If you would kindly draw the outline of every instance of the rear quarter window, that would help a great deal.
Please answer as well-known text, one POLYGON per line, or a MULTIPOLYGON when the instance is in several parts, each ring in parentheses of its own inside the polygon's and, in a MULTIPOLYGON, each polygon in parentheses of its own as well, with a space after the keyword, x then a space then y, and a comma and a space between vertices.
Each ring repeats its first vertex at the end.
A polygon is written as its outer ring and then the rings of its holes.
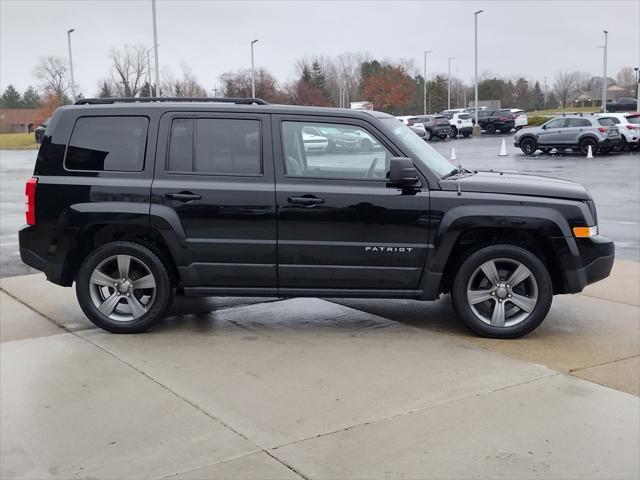
POLYGON ((607 118, 602 118, 598 119, 598 123, 602 126, 611 126, 615 125, 615 123, 612 118, 607 118))
POLYGON ((143 170, 149 121, 147 117, 135 116, 106 116, 104 117, 81 117, 77 119, 66 152, 64 165, 67 170, 94 171, 115 171, 134 172, 143 170))
POLYGON ((640 116, 628 116, 630 117, 626 117, 628 122, 636 125, 640 124, 640 116))

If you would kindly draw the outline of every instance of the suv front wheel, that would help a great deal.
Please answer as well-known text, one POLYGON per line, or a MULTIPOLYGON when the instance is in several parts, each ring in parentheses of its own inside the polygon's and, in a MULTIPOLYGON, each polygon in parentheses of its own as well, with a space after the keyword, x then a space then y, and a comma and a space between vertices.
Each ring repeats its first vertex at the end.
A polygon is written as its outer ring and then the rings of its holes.
POLYGON ((537 144, 535 140, 530 137, 526 137, 520 140, 520 147, 524 154, 529 155, 533 154, 537 149, 537 144))
POLYGON ((132 242, 118 241, 100 246, 85 259, 80 268, 76 280, 76 292, 79 303, 86 316, 97 326, 113 333, 138 333, 146 330, 161 319, 171 300, 172 294, 172 287, 166 267, 156 254, 144 246, 132 242))
POLYGON ((517 338, 534 330, 546 317, 552 302, 553 289, 550 276, 544 264, 533 254, 527 250, 513 245, 496 245, 483 248, 469 255, 463 262, 456 273, 451 291, 453 307, 466 326, 479 335, 492 338, 517 338))

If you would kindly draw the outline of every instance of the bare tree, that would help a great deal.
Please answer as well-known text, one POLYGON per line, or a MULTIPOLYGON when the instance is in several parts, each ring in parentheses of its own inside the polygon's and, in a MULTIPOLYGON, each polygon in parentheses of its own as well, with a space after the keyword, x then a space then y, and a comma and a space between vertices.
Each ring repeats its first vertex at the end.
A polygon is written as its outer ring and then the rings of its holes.
POLYGON ((206 89, 199 83, 190 66, 183 62, 181 64, 182 76, 178 78, 174 77, 171 71, 166 68, 163 74, 163 80, 161 86, 162 91, 168 96, 183 97, 206 97, 207 95, 206 89))
POLYGON ((70 83, 68 79, 68 69, 66 61, 61 57, 51 56, 39 57, 39 62, 34 69, 33 74, 35 78, 41 82, 41 87, 47 96, 54 96, 61 100, 68 98, 66 94, 70 87, 70 83))
POLYGON ((635 73, 632 67, 628 66, 624 66, 618 73, 616 78, 619 86, 626 88, 633 86, 635 86, 636 80, 635 73))
MULTIPOLYGON (((234 72, 228 72, 221 75, 220 79, 223 85, 224 96, 229 97, 251 97, 251 70, 247 69, 234 72)), ((274 76, 264 68, 260 68, 255 70, 255 84, 256 96, 269 102, 280 103, 287 101, 287 97, 279 88, 276 80, 274 76)))
POLYGON ((138 95, 145 81, 147 70, 147 58, 146 53, 147 49, 143 45, 132 46, 126 45, 122 50, 112 50, 110 57, 112 61, 112 76, 116 89, 117 96, 134 97, 138 95))
POLYGON ((562 107, 566 107, 567 104, 576 90, 575 71, 574 73, 558 71, 554 80, 553 89, 562 107))

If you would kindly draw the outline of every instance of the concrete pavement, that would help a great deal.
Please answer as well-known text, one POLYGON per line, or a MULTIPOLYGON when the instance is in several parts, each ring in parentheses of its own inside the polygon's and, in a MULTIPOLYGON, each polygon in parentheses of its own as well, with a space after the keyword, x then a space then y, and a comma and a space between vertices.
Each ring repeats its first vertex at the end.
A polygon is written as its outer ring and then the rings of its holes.
POLYGON ((396 301, 297 299, 227 299, 181 300, 170 317, 144 335, 112 335, 92 327, 76 305, 73 291, 46 283, 40 274, 0 279, 1 382, 0 478, 315 478, 637 478, 640 474, 640 403, 639 399, 640 307, 638 263, 617 261, 613 277, 580 295, 556 298, 549 317, 535 333, 517 341, 492 341, 471 336, 454 320, 447 298, 434 303, 396 301))

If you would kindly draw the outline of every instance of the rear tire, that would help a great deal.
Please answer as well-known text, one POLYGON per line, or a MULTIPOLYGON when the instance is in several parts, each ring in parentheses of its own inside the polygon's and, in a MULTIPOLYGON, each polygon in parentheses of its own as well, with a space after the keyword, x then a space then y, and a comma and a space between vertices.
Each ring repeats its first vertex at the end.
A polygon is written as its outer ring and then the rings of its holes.
POLYGON ((76 277, 76 295, 81 308, 90 321, 100 328, 115 333, 139 333, 145 331, 160 320, 172 300, 173 291, 167 268, 154 252, 143 246, 132 242, 118 241, 102 245, 92 252, 83 262, 76 277))
POLYGON ((517 338, 529 333, 539 326, 545 318, 551 306, 553 295, 552 281, 546 267, 537 256, 527 250, 513 245, 504 244, 485 247, 469 255, 462 263, 456 273, 451 290, 451 298, 454 309, 464 324, 475 333, 481 336, 500 339, 517 338))
POLYGON ((457 137, 458 133, 458 131, 457 127, 453 126, 451 128, 450 137, 453 138, 457 137))
POLYGON ((424 139, 426 141, 430 141, 432 139, 433 135, 431 130, 427 129, 426 128, 424 139))
POLYGON ((592 152, 595 156, 597 149, 597 143, 594 139, 590 138, 586 138, 582 140, 581 140, 579 144, 579 148, 580 152, 584 155, 588 155, 588 147, 591 146, 592 150, 592 152))
POLYGON ((495 134, 496 130, 496 126, 490 123, 489 123, 486 128, 486 132, 490 134, 495 134))

